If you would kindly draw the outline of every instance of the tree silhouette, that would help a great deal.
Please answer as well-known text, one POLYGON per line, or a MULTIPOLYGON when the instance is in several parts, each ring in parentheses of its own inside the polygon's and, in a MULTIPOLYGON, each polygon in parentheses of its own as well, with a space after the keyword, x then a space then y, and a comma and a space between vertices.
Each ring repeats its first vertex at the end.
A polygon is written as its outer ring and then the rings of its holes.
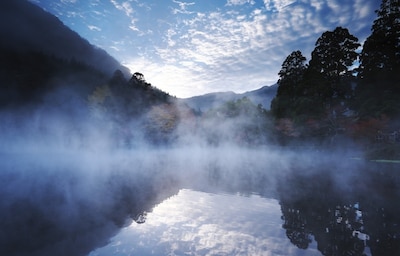
POLYGON ((306 67, 305 63, 306 59, 302 54, 301 51, 295 51, 288 55, 283 63, 280 71, 278 74, 280 78, 278 81, 278 85, 279 85, 276 96, 271 103, 271 109, 274 116, 279 118, 290 117, 292 116, 301 95, 300 86, 306 67))
POLYGON ((360 65, 358 74, 359 84, 356 91, 357 101, 357 106, 361 116, 379 116, 383 114, 391 116, 399 114, 400 104, 398 100, 400 95, 400 85, 398 81, 400 81, 400 0, 383 0, 381 4, 380 9, 376 11, 378 17, 374 22, 372 26, 372 33, 367 39, 364 44, 360 59, 360 65))
POLYGON ((323 107, 331 106, 333 98, 340 101, 350 97, 351 91, 350 79, 352 70, 349 70, 358 57, 356 50, 360 45, 356 37, 349 33, 348 29, 340 27, 334 29, 336 30, 324 32, 316 42, 316 46, 312 53, 312 57, 310 61, 308 71, 306 76, 308 89, 308 93, 311 97, 315 96, 322 100, 323 100, 323 107))
POLYGON ((327 78, 335 79, 341 75, 347 73, 349 68, 353 63, 357 59, 358 55, 355 51, 360 45, 357 38, 349 33, 348 29, 340 27, 336 27, 334 31, 330 31, 324 32, 316 42, 316 47, 312 53, 312 57, 309 64, 310 69, 320 73, 327 78))

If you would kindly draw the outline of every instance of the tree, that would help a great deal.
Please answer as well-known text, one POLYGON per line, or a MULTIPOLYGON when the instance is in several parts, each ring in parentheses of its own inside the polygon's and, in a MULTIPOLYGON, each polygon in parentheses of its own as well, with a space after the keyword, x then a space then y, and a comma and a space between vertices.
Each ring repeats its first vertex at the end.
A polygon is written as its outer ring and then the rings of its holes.
POLYGON ((345 99, 349 94, 351 90, 349 82, 351 75, 353 71, 349 69, 357 59, 358 57, 356 50, 360 45, 358 42, 358 38, 349 33, 348 29, 340 27, 334 29, 336 30, 324 32, 316 42, 316 46, 312 53, 312 57, 309 64, 309 76, 317 79, 317 81, 315 93, 316 93, 325 100, 329 100, 331 98, 338 98, 341 100, 345 99))
POLYGON ((378 116, 384 114, 391 116, 399 114, 399 109, 400 85, 398 81, 400 81, 400 0, 383 0, 381 4, 380 9, 376 11, 378 18, 373 22, 372 29, 372 33, 366 40, 363 47, 360 58, 360 63, 358 75, 359 81, 356 92, 358 109, 361 116, 378 116))
POLYGON ((383 0, 381 4, 380 9, 376 11, 378 17, 374 22, 372 26, 372 34, 367 39, 363 47, 360 60, 359 78, 368 78, 379 75, 379 73, 383 71, 388 72, 392 72, 399 68, 400 62, 400 0, 383 0))
POLYGON ((301 95, 300 89, 300 84, 303 78, 304 73, 307 67, 305 64, 306 58, 302 55, 301 51, 293 51, 293 52, 287 56, 282 65, 282 67, 278 74, 280 78, 278 81, 278 88, 276 96, 271 103, 271 109, 274 116, 278 118, 282 118, 291 116, 296 107, 296 103, 298 102, 298 99, 301 95))
POLYGON ((144 75, 143 74, 139 72, 135 72, 133 75, 133 77, 135 77, 138 81, 142 81, 145 82, 144 75))
POLYGON ((320 73, 325 77, 330 78, 336 78, 348 72, 349 67, 352 66, 358 55, 355 50, 360 46, 357 38, 349 33, 348 29, 340 27, 338 27, 333 31, 324 32, 316 42, 314 51, 312 53, 312 57, 309 64, 310 68, 320 73))
POLYGON ((306 58, 302 55, 301 51, 294 51, 288 56, 283 63, 280 71, 278 74, 280 78, 278 81, 278 85, 279 85, 277 94, 278 96, 283 95, 290 95, 296 94, 297 89, 296 87, 301 81, 303 77, 304 72, 307 66, 305 64, 306 58))

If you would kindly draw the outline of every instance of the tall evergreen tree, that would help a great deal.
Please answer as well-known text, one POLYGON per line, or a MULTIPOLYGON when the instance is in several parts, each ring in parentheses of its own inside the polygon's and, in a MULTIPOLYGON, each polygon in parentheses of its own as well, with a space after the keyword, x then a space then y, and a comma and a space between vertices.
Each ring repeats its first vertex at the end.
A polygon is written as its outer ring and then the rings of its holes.
POLYGON ((352 96, 351 82, 353 77, 350 68, 358 57, 356 50, 360 45, 357 38, 349 33, 347 28, 338 27, 334 30, 324 32, 318 39, 315 44, 315 48, 312 53, 312 57, 302 79, 300 88, 302 96, 298 105, 297 110, 299 114, 320 118, 327 114, 326 110, 346 101, 352 96))
POLYGON ((377 19, 373 22, 371 35, 367 39, 364 44, 360 59, 360 64, 358 76, 359 80, 359 84, 356 91, 358 107, 361 116, 365 116, 386 114, 387 115, 396 115, 400 114, 400 104, 398 103, 400 98, 400 4, 400 0, 382 0, 379 10, 376 11, 377 15, 377 19))
POLYGON ((316 42, 309 65, 309 71, 308 75, 311 83, 310 87, 316 87, 311 91, 326 100, 329 100, 333 97, 342 100, 347 97, 350 90, 350 85, 347 78, 351 76, 352 70, 349 69, 357 59, 358 57, 356 50, 360 45, 358 42, 358 38, 349 33, 348 29, 340 27, 334 28, 336 30, 324 32, 316 42))
POLYGON ((303 75, 307 67, 305 64, 306 58, 302 55, 301 51, 293 51, 284 61, 281 69, 278 74, 280 78, 278 81, 278 85, 279 85, 276 96, 271 103, 271 109, 274 116, 279 118, 286 117, 290 117, 296 109, 296 104, 298 101, 298 99, 301 95, 300 85, 303 78, 303 75))

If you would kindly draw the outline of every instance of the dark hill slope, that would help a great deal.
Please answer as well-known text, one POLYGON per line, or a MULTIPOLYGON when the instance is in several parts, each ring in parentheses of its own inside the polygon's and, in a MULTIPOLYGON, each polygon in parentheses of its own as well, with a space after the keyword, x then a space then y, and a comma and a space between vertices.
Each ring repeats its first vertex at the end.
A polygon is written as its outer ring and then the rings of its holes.
POLYGON ((46 95, 54 94, 50 97, 55 97, 54 91, 63 91, 63 95, 55 94, 60 98, 67 98, 66 94, 78 96, 79 100, 83 104, 89 94, 100 84, 106 83, 116 70, 120 70, 124 76, 129 77, 130 73, 128 69, 122 65, 105 51, 94 46, 66 26, 56 17, 37 6, 25 0, 1 0, 0 6, 0 108, 7 108, 40 103, 46 95))
POLYGON ((79 62, 82 62, 103 72, 110 77, 116 69, 120 69, 127 77, 129 74, 129 70, 121 66, 120 63, 103 50, 92 45, 76 33, 66 26, 56 17, 37 6, 25 0, 2 0, 0 3, 0 47, 4 49, 11 49, 17 51, 38 51, 64 59, 69 60, 73 59, 79 62))

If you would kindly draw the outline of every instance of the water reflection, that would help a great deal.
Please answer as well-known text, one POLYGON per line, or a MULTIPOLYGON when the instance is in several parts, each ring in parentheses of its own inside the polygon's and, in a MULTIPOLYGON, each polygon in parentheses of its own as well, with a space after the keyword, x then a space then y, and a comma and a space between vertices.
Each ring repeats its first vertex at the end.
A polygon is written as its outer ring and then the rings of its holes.
MULTIPOLYGON (((266 188, 253 186, 253 192, 262 191, 257 195, 248 193, 248 186, 243 192, 239 189, 233 194, 225 194, 195 191, 187 189, 182 190, 175 196, 156 206, 147 216, 146 222, 142 225, 134 223, 112 239, 110 244, 91 253, 91 256, 100 255, 332 255, 363 256, 400 255, 400 229, 399 180, 396 173, 397 166, 372 164, 367 167, 348 170, 328 166, 324 169, 307 169, 295 168, 278 182, 274 199, 269 198, 271 194, 263 194, 266 188)), ((232 193, 232 186, 228 189, 232 193)))
MULTIPOLYGON (((0 153, 0 255, 14 256, 48 256, 72 256, 87 255, 95 248, 106 245, 111 237, 116 235, 120 229, 134 220, 140 223, 144 221, 143 212, 149 211, 158 203, 178 192, 173 179, 151 173, 133 172, 130 167, 132 162, 125 163, 120 158, 115 161, 98 161, 94 163, 87 164, 88 157, 83 154, 79 156, 73 155, 75 161, 71 161, 71 157, 60 158, 52 155, 17 155, 0 153)), ((94 158, 90 155, 89 160, 94 158)))
POLYGON ((120 234, 113 238, 110 244, 91 253, 90 256, 107 255, 320 255, 313 243, 309 245, 307 252, 296 247, 286 238, 285 232, 282 228, 281 209, 277 200, 273 199, 263 198, 257 195, 243 196, 236 194, 218 194, 182 189, 178 194, 155 207, 152 212, 148 213, 146 223, 142 225, 134 224, 122 230, 120 234))
POLYGON ((366 166, 360 161, 304 161, 299 157, 290 162, 274 160, 253 150, 244 155, 237 153, 232 157, 217 161, 205 161, 209 155, 195 154, 196 158, 192 161, 181 161, 180 151, 170 155, 162 151, 155 154, 135 152, 127 156, 117 154, 110 157, 79 154, 61 158, 56 155, 24 155, 0 154, 0 244, 0 255, 102 255, 322 255, 400 255, 400 181, 397 165, 370 163, 366 166), (243 157, 236 165, 233 159, 243 157), (183 167, 190 164, 190 171, 183 167), (256 160, 266 158, 267 162, 256 160), (225 190, 224 194, 214 192, 225 190), (191 189, 178 190, 183 187, 191 189))
POLYGON ((318 172, 306 175, 299 173, 292 174, 290 178, 280 185, 280 201, 284 222, 283 226, 290 241, 299 248, 307 249, 311 241, 310 236, 315 238, 318 250, 324 255, 400 255, 400 231, 399 227, 400 221, 400 208, 398 204, 399 198, 398 194, 399 190, 395 169, 381 166, 381 170, 376 170, 376 166, 370 170, 363 169, 362 171, 352 170, 352 178, 337 179, 345 174, 343 173, 318 172))

